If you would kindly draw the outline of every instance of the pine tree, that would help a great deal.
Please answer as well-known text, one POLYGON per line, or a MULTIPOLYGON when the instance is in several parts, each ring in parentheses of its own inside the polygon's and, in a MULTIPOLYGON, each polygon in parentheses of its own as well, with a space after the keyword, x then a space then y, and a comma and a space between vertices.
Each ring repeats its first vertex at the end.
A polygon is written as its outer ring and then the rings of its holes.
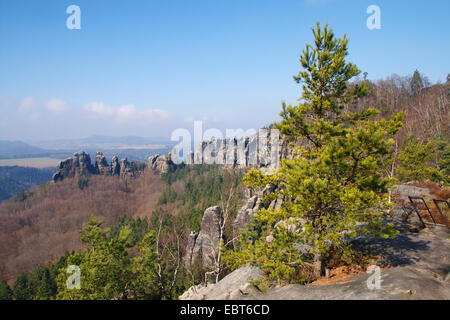
POLYGON ((12 300, 13 296, 13 293, 6 281, 1 281, 0 284, 0 300, 12 300))
POLYGON ((424 87, 424 84, 421 76, 418 70, 415 70, 415 71, 411 80, 410 84, 411 92, 415 95, 419 93, 424 87))
POLYGON ((67 258, 67 265, 75 265, 80 268, 81 276, 81 289, 71 289, 67 288, 66 282, 69 276, 66 271, 67 266, 61 269, 57 279, 58 289, 58 298, 74 300, 81 299, 115 299, 126 293, 129 284, 131 280, 130 261, 126 249, 130 247, 130 235, 131 231, 128 226, 123 227, 118 236, 112 239, 108 237, 110 231, 108 228, 104 230, 100 229, 103 222, 92 217, 88 224, 84 226, 81 232, 81 241, 87 245, 88 249, 75 253, 67 258))
POLYGON ((259 170, 251 170, 243 180, 249 188, 261 188, 270 183, 278 186, 277 190, 266 197, 267 202, 279 197, 286 200, 278 211, 271 207, 258 211, 248 229, 241 237, 237 251, 226 251, 225 258, 232 268, 250 263, 262 268, 270 279, 276 279, 280 282, 302 282, 302 269, 312 268, 316 277, 320 277, 323 270, 322 262, 331 249, 339 250, 345 254, 349 252, 348 240, 358 235, 369 235, 390 237, 396 234, 392 224, 384 224, 383 219, 388 207, 387 190, 395 183, 395 179, 383 176, 380 169, 383 158, 387 156, 394 144, 392 137, 401 127, 402 114, 395 115, 391 120, 375 120, 379 112, 373 108, 354 113, 343 109, 349 104, 368 93, 364 83, 349 85, 349 80, 360 74, 356 66, 346 62, 348 40, 345 35, 342 39, 336 39, 333 32, 326 24, 322 29, 319 23, 313 31, 314 45, 307 45, 300 58, 303 69, 294 79, 302 85, 303 93, 299 104, 295 106, 283 104, 281 115, 282 121, 277 126, 283 134, 292 140, 296 147, 293 160, 283 160, 279 169, 274 175, 265 175, 259 170))
POLYGON ((446 180, 450 182, 450 139, 446 138, 448 139, 444 139, 438 140, 438 143, 441 154, 441 156, 438 163, 440 171, 446 176, 446 180))
MULTIPOLYGON (((446 168, 442 167, 442 172, 433 164, 433 160, 436 158, 438 146, 434 139, 424 143, 413 137, 408 140, 402 153, 400 153, 399 158, 400 165, 398 171, 400 178, 405 181, 417 181, 430 180, 438 182, 445 181, 443 182, 448 182, 448 174, 445 176, 446 168)), ((445 163, 445 153, 441 165, 445 163)))
POLYGON ((16 279, 13 286, 13 296, 15 300, 29 300, 33 298, 31 292, 29 280, 27 274, 23 273, 20 273, 16 279))

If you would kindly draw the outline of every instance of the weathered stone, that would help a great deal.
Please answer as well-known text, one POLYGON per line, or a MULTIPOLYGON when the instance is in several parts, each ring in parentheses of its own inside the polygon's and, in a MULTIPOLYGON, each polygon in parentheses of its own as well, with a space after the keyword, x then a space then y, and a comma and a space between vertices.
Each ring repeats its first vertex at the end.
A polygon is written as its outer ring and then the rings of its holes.
POLYGON ((249 287, 244 285, 249 282, 247 281, 262 279, 263 277, 262 272, 257 268, 248 266, 239 269, 226 276, 216 284, 200 285, 192 287, 179 297, 180 300, 222 300, 239 299, 247 293, 248 294, 255 291, 249 287), (242 290, 244 294, 240 292, 242 290))
POLYGON ((275 131, 268 129, 262 129, 257 133, 248 137, 234 138, 215 139, 208 141, 203 141, 197 144, 194 152, 187 155, 185 162, 190 165, 194 164, 219 164, 227 167, 246 168, 277 168, 280 160, 284 158, 288 159, 292 158, 293 145, 292 147, 288 140, 275 131))
POLYGON ((111 166, 109 166, 103 153, 99 152, 96 153, 96 157, 95 166, 91 164, 91 159, 88 153, 81 151, 83 152, 74 153, 73 157, 60 162, 53 177, 54 182, 60 181, 66 178, 72 178, 78 175, 94 175, 98 174, 105 175, 118 175, 122 177, 134 177, 138 171, 144 170, 143 168, 138 162, 130 162, 126 159, 123 159, 119 162, 116 156, 113 157, 111 166))
POLYGON ((96 162, 95 166, 96 172, 97 174, 106 175, 111 175, 111 168, 108 164, 106 158, 102 152, 97 152, 96 155, 96 162))
POLYGON ((82 175, 95 174, 96 172, 95 168, 92 164, 89 154, 82 151, 77 153, 74 153, 73 157, 60 162, 60 164, 58 165, 56 173, 53 176, 53 181, 55 182, 60 181, 66 178, 70 178, 78 175, 82 175))
POLYGON ((210 266, 214 264, 215 258, 217 255, 221 237, 220 230, 220 226, 222 222, 222 210, 218 205, 205 210, 202 220, 201 229, 197 236, 191 232, 190 241, 186 250, 186 254, 183 259, 189 268, 198 256, 199 258, 200 256, 203 266, 210 266))
POLYGON ((186 248, 186 252, 184 256, 183 257, 183 261, 186 266, 190 266, 195 262, 193 261, 192 260, 193 256, 193 252, 196 242, 198 235, 198 233, 192 230, 188 238, 188 242, 186 248))
MULTIPOLYGON (((245 203, 237 213, 235 220, 233 222, 233 232, 235 238, 241 230, 250 222, 252 217, 262 208, 267 208, 272 204, 268 203, 264 203, 264 197, 271 193, 275 191, 276 186, 269 184, 262 190, 248 190, 246 199, 244 199, 244 203, 245 203)), ((277 199, 272 205, 280 208, 282 201, 282 199, 277 199)))
POLYGON ((277 229, 284 229, 288 232, 296 234, 298 234, 305 231, 305 229, 302 225, 307 222, 306 221, 305 219, 292 217, 291 218, 277 222, 275 225, 276 230, 277 229))
POLYGON ((374 263, 382 265, 389 264, 391 268, 381 269, 381 281, 379 289, 367 286, 375 273, 364 273, 346 278, 328 285, 299 285, 295 284, 270 288, 262 292, 248 284, 249 280, 258 279, 253 275, 261 275, 261 271, 254 267, 250 273, 248 266, 235 270, 213 286, 196 286, 196 295, 186 292, 179 299, 196 300, 201 294, 202 299, 211 300, 219 299, 262 300, 387 300, 432 299, 450 300, 450 285, 449 281, 450 259, 450 248, 449 231, 444 228, 436 228, 434 229, 425 229, 419 233, 403 233, 392 239, 361 238, 354 241, 354 250, 363 250, 382 257, 374 263))
POLYGON ((168 156, 160 155, 158 154, 148 158, 148 168, 152 169, 154 171, 159 174, 170 172, 173 172, 177 167, 177 165, 173 162, 171 158, 171 154, 169 152, 168 156))
POLYGON ((396 185, 393 191, 393 195, 398 197, 398 198, 401 202, 408 203, 409 205, 409 200, 408 196, 415 197, 422 197, 426 198, 430 196, 430 191, 426 188, 418 187, 408 184, 398 184, 400 185, 396 185))
POLYGON ((131 162, 126 159, 128 158, 125 158, 120 160, 120 176, 121 178, 128 177, 134 177, 136 172, 135 168, 131 162))
POLYGON ((111 174, 114 175, 120 175, 120 168, 119 159, 115 156, 113 156, 111 164, 111 174))

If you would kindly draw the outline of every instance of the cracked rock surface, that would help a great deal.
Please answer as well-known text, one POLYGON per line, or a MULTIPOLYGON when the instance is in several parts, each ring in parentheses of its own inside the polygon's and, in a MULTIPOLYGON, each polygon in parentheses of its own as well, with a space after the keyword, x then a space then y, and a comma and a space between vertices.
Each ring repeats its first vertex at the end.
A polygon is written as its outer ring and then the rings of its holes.
POLYGON ((354 241, 355 249, 381 256, 377 264, 388 264, 393 267, 386 269, 381 269, 381 281, 379 289, 369 289, 367 283, 372 274, 366 273, 346 278, 329 285, 300 285, 296 284, 273 288, 263 292, 253 285, 249 284, 249 280, 261 278, 261 271, 252 267, 246 267, 236 270, 214 285, 192 287, 179 298, 181 299, 200 300, 207 299, 244 300, 249 299, 256 300, 260 299, 275 300, 285 299, 298 300, 316 299, 321 300, 331 299, 358 300, 364 300, 375 299, 379 300, 434 299, 450 300, 450 232, 446 229, 438 227, 424 229, 417 233, 402 233, 394 239, 383 239, 363 238, 354 241))

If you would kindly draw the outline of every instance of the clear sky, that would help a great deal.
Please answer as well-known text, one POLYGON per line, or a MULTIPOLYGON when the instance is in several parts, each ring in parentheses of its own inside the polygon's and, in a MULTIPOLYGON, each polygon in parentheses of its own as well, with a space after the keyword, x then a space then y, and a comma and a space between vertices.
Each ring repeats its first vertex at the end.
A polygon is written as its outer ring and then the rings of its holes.
POLYGON ((372 79, 385 78, 392 74, 407 75, 418 69, 433 82, 444 82, 450 70, 450 18, 450 0, 407 1, 357 0, 194 0, 125 1, 113 0, 39 0, 0 0, 0 139, 40 139, 85 137, 92 134, 133 135, 168 138, 173 129, 181 127, 193 130, 193 120, 204 120, 204 127, 256 129, 277 119, 282 99, 293 104, 300 95, 299 86, 291 79, 300 69, 298 58, 301 51, 312 39, 311 28, 317 21, 330 24, 337 36, 348 35, 350 39, 350 59, 372 79), (81 8, 81 30, 69 30, 66 26, 66 8, 73 3, 81 8), (381 30, 370 30, 366 27, 367 7, 374 4, 381 8, 381 30))

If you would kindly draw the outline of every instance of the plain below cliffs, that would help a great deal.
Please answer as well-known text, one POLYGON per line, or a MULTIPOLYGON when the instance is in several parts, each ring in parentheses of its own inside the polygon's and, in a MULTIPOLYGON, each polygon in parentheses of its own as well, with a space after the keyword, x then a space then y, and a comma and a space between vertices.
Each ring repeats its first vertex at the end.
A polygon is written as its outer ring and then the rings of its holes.
POLYGON ((53 181, 57 182, 67 178, 71 178, 82 175, 96 175, 119 176, 123 178, 128 177, 135 177, 138 173, 142 171, 147 167, 160 174, 175 170, 177 166, 171 159, 170 153, 168 156, 162 155, 155 155, 149 158, 147 165, 145 163, 130 161, 125 158, 120 160, 115 156, 111 159, 111 164, 108 163, 106 158, 102 152, 96 152, 95 164, 92 164, 90 155, 83 151, 75 153, 72 158, 61 161, 57 167, 57 170, 53 176, 53 181))

